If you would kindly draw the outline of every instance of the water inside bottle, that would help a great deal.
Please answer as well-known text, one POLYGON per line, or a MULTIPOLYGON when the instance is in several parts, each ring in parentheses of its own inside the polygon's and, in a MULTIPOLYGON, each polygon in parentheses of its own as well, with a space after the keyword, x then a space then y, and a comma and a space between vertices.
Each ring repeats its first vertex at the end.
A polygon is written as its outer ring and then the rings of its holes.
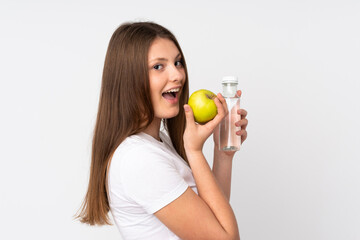
POLYGON ((240 130, 241 128, 235 126, 235 122, 239 121, 240 120, 240 116, 237 112, 238 109, 240 109, 240 98, 236 97, 228 97, 230 98, 225 98, 229 112, 229 114, 224 118, 220 124, 220 137, 219 135, 220 141, 220 150, 227 151, 236 151, 240 149, 241 141, 241 137, 237 135, 236 136, 236 132, 240 130))

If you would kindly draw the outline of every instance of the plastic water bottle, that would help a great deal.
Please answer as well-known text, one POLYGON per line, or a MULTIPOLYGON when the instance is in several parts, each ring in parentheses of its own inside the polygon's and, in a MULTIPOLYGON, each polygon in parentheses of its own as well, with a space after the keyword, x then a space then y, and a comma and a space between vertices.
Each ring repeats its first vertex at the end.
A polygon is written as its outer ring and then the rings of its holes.
POLYGON ((241 129, 235 126, 235 122, 240 121, 240 116, 237 112, 238 109, 240 109, 240 97, 236 93, 237 91, 238 81, 237 77, 233 76, 227 76, 222 79, 223 96, 226 102, 228 110, 228 115, 224 117, 224 118, 220 124, 219 131, 219 150, 226 151, 239 151, 241 144, 241 137, 235 134, 241 129))

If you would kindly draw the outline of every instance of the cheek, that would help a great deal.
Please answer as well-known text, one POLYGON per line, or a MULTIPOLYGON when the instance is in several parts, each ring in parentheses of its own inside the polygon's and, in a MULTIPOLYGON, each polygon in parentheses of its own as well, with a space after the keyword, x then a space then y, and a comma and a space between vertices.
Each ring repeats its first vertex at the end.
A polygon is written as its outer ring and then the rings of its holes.
POLYGON ((151 96, 152 105, 154 109, 157 108, 157 107, 159 104, 162 96, 159 96, 159 94, 155 92, 153 92, 152 91, 151 96))
POLYGON ((159 95, 160 97, 162 96, 161 93, 161 88, 160 84, 157 83, 157 81, 150 81, 150 89, 151 99, 154 100, 159 99, 159 95))
POLYGON ((181 70, 181 73, 183 77, 183 82, 187 81, 186 80, 186 77, 185 70, 183 67, 181 70))

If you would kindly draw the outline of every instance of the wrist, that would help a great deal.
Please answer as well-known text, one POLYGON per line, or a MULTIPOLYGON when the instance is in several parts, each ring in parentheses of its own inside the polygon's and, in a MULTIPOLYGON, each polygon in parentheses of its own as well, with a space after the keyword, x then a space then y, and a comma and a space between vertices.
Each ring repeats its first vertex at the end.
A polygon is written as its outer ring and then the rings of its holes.
POLYGON ((198 150, 188 149, 185 148, 185 151, 188 158, 191 158, 204 156, 202 152, 202 150, 198 150))
POLYGON ((202 151, 203 145, 196 144, 192 144, 188 142, 185 142, 184 140, 184 149, 187 155, 189 154, 193 155, 197 155, 202 154, 202 151))
POLYGON ((223 151, 219 150, 219 148, 220 147, 216 146, 214 148, 214 160, 220 159, 223 160, 232 160, 235 154, 235 151, 223 151))

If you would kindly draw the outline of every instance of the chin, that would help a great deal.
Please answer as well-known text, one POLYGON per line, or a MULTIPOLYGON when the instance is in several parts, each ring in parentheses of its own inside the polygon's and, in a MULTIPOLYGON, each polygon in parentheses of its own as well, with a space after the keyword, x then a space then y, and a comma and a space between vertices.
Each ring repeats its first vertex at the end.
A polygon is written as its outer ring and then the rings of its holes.
POLYGON ((169 111, 166 113, 163 112, 163 113, 159 115, 159 118, 166 119, 168 119, 176 117, 179 113, 179 108, 175 109, 173 111, 169 111))

